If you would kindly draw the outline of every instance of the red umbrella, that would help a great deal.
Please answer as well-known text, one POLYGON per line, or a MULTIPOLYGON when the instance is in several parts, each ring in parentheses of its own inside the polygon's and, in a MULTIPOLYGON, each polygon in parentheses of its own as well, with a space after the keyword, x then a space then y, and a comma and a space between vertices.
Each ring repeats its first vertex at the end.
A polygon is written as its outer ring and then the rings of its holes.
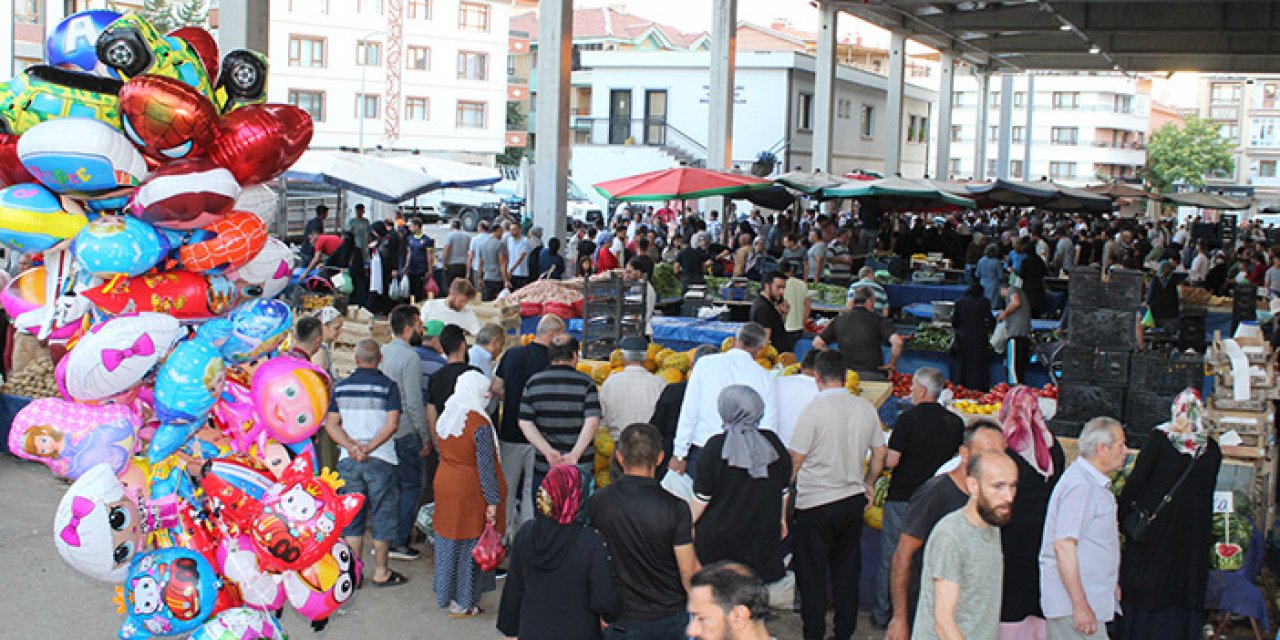
POLYGON ((769 188, 773 183, 769 180, 746 175, 689 167, 682 167, 652 172, 595 184, 595 189, 607 198, 624 201, 651 201, 695 199, 716 196, 733 196, 749 191, 769 188))

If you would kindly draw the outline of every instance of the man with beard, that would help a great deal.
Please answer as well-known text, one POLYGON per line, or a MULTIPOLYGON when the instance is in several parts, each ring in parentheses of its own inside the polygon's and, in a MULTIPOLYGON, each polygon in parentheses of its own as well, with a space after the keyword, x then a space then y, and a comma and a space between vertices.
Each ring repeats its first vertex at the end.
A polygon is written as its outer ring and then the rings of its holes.
POLYGON ((1018 473, 1015 463, 1004 453, 986 452, 975 456, 969 462, 966 482, 970 498, 965 507, 943 518, 934 529, 925 548, 920 599, 912 638, 917 639, 959 640, 998 637, 1003 565, 999 527, 1007 523, 1012 515, 1012 503, 1016 492, 1018 473))
POLYGON ((744 565, 730 562, 720 562, 704 567, 692 577, 687 606, 689 621, 684 633, 690 638, 697 640, 767 640, 771 638, 764 621, 769 612, 768 592, 764 584, 752 570, 744 565))
POLYGON ((431 451, 426 432, 427 425, 422 392, 422 361, 410 343, 423 337, 424 327, 418 308, 411 305, 401 305, 392 310, 389 319, 394 339, 382 348, 382 362, 379 369, 397 385, 401 395, 399 424, 393 440, 397 463, 396 470, 400 486, 399 520, 390 547, 390 558, 400 560, 416 560, 421 553, 410 545, 415 518, 425 485, 424 460, 431 451))

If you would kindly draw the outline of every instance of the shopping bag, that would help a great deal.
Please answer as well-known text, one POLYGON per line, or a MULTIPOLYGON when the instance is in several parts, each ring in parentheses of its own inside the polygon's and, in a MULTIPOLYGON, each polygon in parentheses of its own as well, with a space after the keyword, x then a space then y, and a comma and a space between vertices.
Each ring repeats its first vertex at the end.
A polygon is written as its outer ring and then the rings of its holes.
POLYGON ((673 495, 686 501, 692 501, 693 497, 693 482, 690 476, 672 471, 668 471, 663 478, 660 484, 664 489, 673 495))
POLYGON ((388 290, 386 293, 387 297, 392 300, 401 300, 407 297, 402 289, 400 279, 392 278, 388 286, 388 290))
POLYGON ((370 293, 384 294, 382 281, 383 277, 383 273, 381 256, 375 252, 372 257, 370 263, 370 293))
POLYGON ((472 557, 482 571, 492 571, 501 563, 505 556, 506 551, 501 538, 493 524, 487 523, 472 552, 472 557))
POLYGON ((350 294, 354 291, 354 287, 352 279, 349 274, 348 270, 344 269, 332 276, 331 281, 336 291, 345 294, 350 294))
POLYGON ((430 298, 433 298, 439 295, 440 291, 440 287, 434 278, 429 275, 426 279, 425 290, 426 295, 430 298))
POLYGON ((996 353, 1001 354, 1005 353, 1009 336, 1007 322, 1003 320, 998 322, 994 330, 990 339, 991 346, 996 353))

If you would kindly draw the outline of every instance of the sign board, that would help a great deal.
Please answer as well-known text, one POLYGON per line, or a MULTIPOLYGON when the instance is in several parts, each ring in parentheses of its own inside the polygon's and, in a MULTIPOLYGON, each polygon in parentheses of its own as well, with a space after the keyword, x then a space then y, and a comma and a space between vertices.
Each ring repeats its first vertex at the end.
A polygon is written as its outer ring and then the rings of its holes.
POLYGON ((1217 514, 1234 513, 1234 495, 1232 491, 1215 491, 1213 498, 1213 513, 1217 514))

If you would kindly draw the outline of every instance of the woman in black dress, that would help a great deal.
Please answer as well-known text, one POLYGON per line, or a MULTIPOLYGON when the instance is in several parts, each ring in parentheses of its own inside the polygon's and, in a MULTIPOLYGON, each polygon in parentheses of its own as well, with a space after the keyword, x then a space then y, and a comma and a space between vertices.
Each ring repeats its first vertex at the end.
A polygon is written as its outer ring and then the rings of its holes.
POLYGON ((1051 493, 1065 467, 1065 457, 1060 445, 1049 431, 1035 389, 1019 385, 1008 392, 998 415, 1008 443, 1008 453, 1018 466, 1019 478, 1010 521, 1002 528, 1001 539, 1004 562, 1001 613, 1001 638, 1020 638, 1043 637, 1045 625, 1040 604, 1039 559, 1044 525, 1051 493))
POLYGON ((955 331, 955 340, 952 353, 959 358, 958 383, 970 389, 983 390, 990 388, 988 355, 989 337, 995 325, 995 320, 991 313, 990 303, 984 295, 983 287, 978 284, 971 284, 963 297, 956 302, 952 316, 952 325, 955 331))
POLYGON ((373 313, 382 314, 389 312, 395 304, 386 295, 389 290, 393 272, 398 268, 401 251, 401 239, 396 230, 383 221, 376 221, 371 226, 371 235, 375 241, 371 251, 379 256, 381 264, 381 293, 374 295, 368 306, 373 313))
POLYGON ((1200 638, 1205 618, 1203 608, 1213 540, 1212 529, 1213 493, 1223 454, 1202 422, 1203 407, 1197 391, 1188 388, 1176 397, 1172 409, 1172 421, 1156 427, 1141 450, 1117 502, 1119 523, 1138 505, 1151 513, 1190 467, 1189 473, 1149 529, 1149 539, 1143 544, 1127 539, 1122 550, 1120 580, 1123 613, 1119 638, 1131 640, 1191 640, 1200 638))

